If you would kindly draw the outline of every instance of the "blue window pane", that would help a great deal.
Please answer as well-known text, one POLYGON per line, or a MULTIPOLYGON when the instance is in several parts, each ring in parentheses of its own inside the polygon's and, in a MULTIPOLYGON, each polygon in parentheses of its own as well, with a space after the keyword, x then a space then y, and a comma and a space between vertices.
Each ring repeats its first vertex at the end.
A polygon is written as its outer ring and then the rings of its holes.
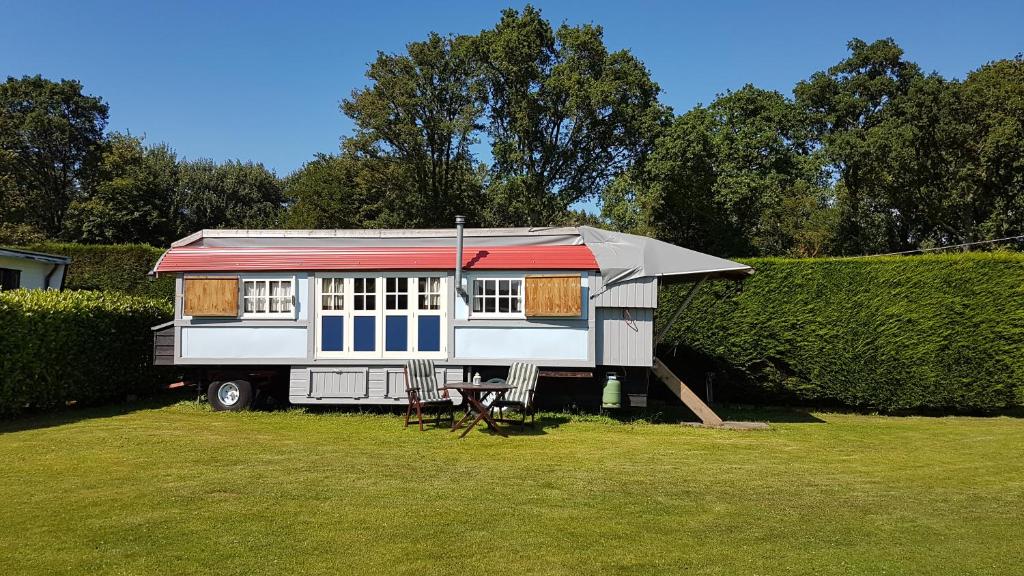
POLYGON ((440 351, 440 343, 441 333, 440 316, 421 316, 418 317, 418 350, 426 352, 435 352, 440 351))
POLYGON ((321 349, 324 351, 343 351, 343 324, 344 318, 340 316, 322 316, 321 337, 321 349))
POLYGON ((355 316, 353 319, 353 327, 354 331, 353 338, 353 351, 374 351, 376 341, 375 332, 376 318, 373 316, 355 316))
POLYGON ((386 316, 385 329, 385 351, 406 351, 408 348, 408 316, 386 316))

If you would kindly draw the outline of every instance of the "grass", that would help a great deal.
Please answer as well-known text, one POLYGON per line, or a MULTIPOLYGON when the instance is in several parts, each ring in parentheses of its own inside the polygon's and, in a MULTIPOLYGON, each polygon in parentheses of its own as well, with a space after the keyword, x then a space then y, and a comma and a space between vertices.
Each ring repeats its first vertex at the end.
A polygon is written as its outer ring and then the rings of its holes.
POLYGON ((0 424, 0 574, 569 574, 1012 574, 1024 564, 1024 419, 892 417, 822 413, 791 419, 796 413, 752 414, 783 421, 764 431, 706 430, 673 425, 545 415, 542 430, 505 439, 476 431, 461 442, 444 430, 403 430, 398 416, 290 411, 225 415, 187 402, 159 407, 134 406, 73 412, 0 424))

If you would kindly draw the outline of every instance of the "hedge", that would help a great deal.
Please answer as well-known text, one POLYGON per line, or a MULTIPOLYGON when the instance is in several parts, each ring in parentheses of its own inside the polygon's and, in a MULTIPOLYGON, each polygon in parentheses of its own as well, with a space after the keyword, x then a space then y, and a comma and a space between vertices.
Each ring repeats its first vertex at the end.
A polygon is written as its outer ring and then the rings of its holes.
POLYGON ((128 295, 116 292, 15 290, 0 293, 0 408, 0 416, 11 416, 27 408, 46 409, 62 406, 71 401, 83 404, 91 404, 155 390, 165 373, 163 369, 152 366, 152 327, 172 318, 171 304, 162 300, 128 295))
MULTIPOLYGON (((838 259, 745 259, 756 271, 737 292, 732 283, 716 283, 702 291, 668 337, 666 355, 675 347, 680 356, 699 367, 717 373, 725 392, 734 400, 747 396, 763 400, 795 400, 810 403, 831 403, 893 412, 931 410, 989 411, 1024 405, 1024 255, 1016 253, 976 253, 972 254, 838 259)), ((686 286, 665 289, 660 309, 667 310, 682 298, 686 286)))
POLYGON ((67 243, 44 243, 26 247, 31 250, 68 256, 73 259, 65 281, 65 288, 72 290, 112 290, 136 295, 160 298, 172 301, 174 293, 174 280, 172 276, 163 276, 158 279, 151 279, 147 275, 165 250, 144 244, 94 245, 67 243))

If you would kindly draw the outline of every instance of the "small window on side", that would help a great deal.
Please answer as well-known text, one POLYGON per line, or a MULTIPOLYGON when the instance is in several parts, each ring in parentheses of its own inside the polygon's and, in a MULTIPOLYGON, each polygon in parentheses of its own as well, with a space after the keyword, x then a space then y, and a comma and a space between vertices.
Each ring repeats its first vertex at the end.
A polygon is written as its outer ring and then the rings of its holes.
POLYGON ((21 271, 14 269, 0 268, 0 291, 13 290, 20 288, 20 279, 21 271))

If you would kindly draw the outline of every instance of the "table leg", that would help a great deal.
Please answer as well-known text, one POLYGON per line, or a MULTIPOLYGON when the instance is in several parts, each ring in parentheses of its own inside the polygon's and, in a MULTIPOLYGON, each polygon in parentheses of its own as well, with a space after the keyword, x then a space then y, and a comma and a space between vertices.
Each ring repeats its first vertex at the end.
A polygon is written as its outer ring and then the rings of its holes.
POLYGON ((476 396, 467 396, 467 400, 478 413, 477 417, 472 421, 459 438, 465 437, 481 420, 485 421, 489 428, 504 437, 508 437, 506 433, 500 429, 490 416, 488 410, 476 396))
POLYGON ((467 408, 465 413, 459 421, 454 423, 449 431, 454 431, 458 429, 470 418, 472 414, 469 406, 468 397, 466 397, 467 401, 467 408))
MULTIPOLYGON (((490 415, 490 410, 485 408, 484 413, 484 419, 490 429, 507 438, 507 435, 498 425, 490 415)), ((496 392, 494 400, 495 402, 501 400, 505 394, 504 392, 496 392)))
POLYGON ((472 410, 473 406, 471 400, 475 395, 473 391, 466 390, 462 390, 461 393, 466 404, 466 408, 465 413, 458 422, 454 422, 449 432, 457 430, 467 421, 472 418, 472 410))

